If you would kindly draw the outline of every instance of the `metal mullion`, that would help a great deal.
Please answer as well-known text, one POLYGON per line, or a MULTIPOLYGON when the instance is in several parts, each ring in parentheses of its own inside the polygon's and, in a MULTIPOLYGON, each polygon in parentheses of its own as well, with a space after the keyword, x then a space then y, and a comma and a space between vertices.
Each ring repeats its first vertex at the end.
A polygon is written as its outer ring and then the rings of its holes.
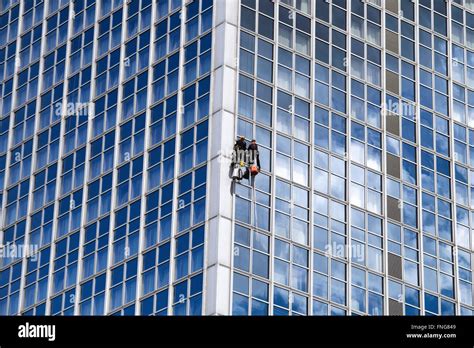
MULTIPOLYGON (((51 239, 51 247, 48 278, 50 280, 48 284, 47 309, 47 313, 51 315, 51 297, 54 295, 53 290, 53 286, 54 262, 56 249, 54 247, 58 233, 59 209, 59 205, 60 197, 59 193, 61 188, 62 160, 62 156, 64 149, 64 138, 66 123, 64 120, 69 116, 66 111, 68 108, 67 94, 69 89, 67 83, 70 66, 70 58, 69 60, 71 49, 71 40, 69 40, 72 36, 74 13, 72 4, 70 4, 68 20, 68 31, 65 44, 66 48, 65 68, 63 86, 63 94, 61 100, 60 129, 58 156, 57 162, 58 170, 56 177, 56 182, 53 218, 53 227, 51 239)), ((75 298, 73 297, 68 301, 75 302, 75 298)), ((65 265, 63 269, 68 269, 65 265)))
MULTIPOLYGON (((421 118, 419 117, 421 109, 419 102, 415 103, 416 113, 414 116, 416 135, 416 149, 418 161, 417 166, 417 177, 419 181, 417 185, 417 196, 418 208, 417 206, 418 234, 419 238, 418 245, 418 254, 419 276, 420 292, 424 294, 424 262, 423 258, 424 252, 424 244, 422 240, 423 235, 422 228, 422 214, 423 210, 422 201, 422 197, 423 191, 421 183, 422 174, 421 155, 421 118)), ((419 59, 420 58, 419 49, 415 49, 415 94, 418 99, 418 101, 421 96, 420 92, 421 88, 419 59)), ((420 47, 419 28, 420 30, 419 23, 414 23, 414 32, 415 37, 414 39, 415 47, 420 47)), ((420 301, 420 314, 424 313, 425 305, 424 300, 424 296, 421 296, 420 301)), ((418 8, 415 3, 414 10, 414 19, 418 18, 419 13, 418 8)), ((404 255, 405 240, 403 235, 403 244, 401 244, 402 254, 404 255)))
POLYGON ((313 179, 314 165, 314 122, 315 114, 314 116, 315 87, 314 89, 316 76, 314 52, 315 40, 315 30, 316 26, 315 13, 315 4, 313 7, 311 1, 309 4, 311 13, 309 13, 311 22, 310 47, 310 69, 309 73, 310 89, 309 97, 310 101, 309 120, 309 173, 309 190, 308 205, 309 213, 308 222, 309 226, 308 247, 308 295, 308 303, 307 314, 312 316, 314 311, 313 304, 313 294, 314 260, 313 256, 314 250, 314 205, 313 207, 314 198, 315 183, 313 179))
MULTIPOLYGON (((276 2, 274 13, 274 33, 275 40, 273 44, 273 60, 272 64, 273 68, 273 78, 272 97, 273 101, 272 110, 272 114, 277 118, 278 108, 277 104, 278 88, 278 81, 279 33, 279 8, 280 4, 276 2)), ((271 233, 269 243, 269 273, 268 284, 269 288, 268 293, 268 314, 273 316, 274 298, 274 279, 275 239, 275 233, 271 233)), ((276 181, 276 175, 271 170, 270 179, 270 231, 274 231, 275 223, 276 181)), ((276 146, 277 132, 275 124, 272 124, 271 139, 271 158, 271 163, 274 169, 275 168, 276 160, 276 146)), ((291 117, 291 127, 293 124, 293 120, 294 114, 291 117)), ((256 52, 256 56, 258 56, 258 52, 256 52)), ((238 88, 236 92, 238 95, 238 88)))
MULTIPOLYGON (((10 175, 10 167, 8 164, 11 160, 11 149, 13 144, 14 114, 18 82, 18 76, 20 69, 20 65, 17 59, 20 51, 20 44, 17 45, 15 55, 15 71, 13 75, 13 80, 11 104, 11 109, 9 113, 9 119, 8 142, 6 153, 5 170, 4 182, 5 182, 3 191, 7 191, 6 189, 10 175)), ((22 258, 22 268, 20 278, 20 286, 18 304, 17 314, 20 314, 22 308, 26 273, 26 258, 22 258)), ((20 30, 22 25, 24 8, 24 3, 20 1, 19 10, 19 14, 17 32, 17 38, 20 38, 20 30)), ((1 216, 2 220, 2 229, 5 225, 6 216, 7 194, 2 194, 2 212, 1 216)), ((29 218, 27 213, 26 216, 25 239, 24 245, 28 245, 29 241, 28 234, 28 226, 29 218)), ((37 157, 32 155, 32 168, 34 167, 35 159, 37 157)), ((9 294, 8 301, 10 306, 10 301, 11 294, 9 294)), ((1 236, 5 236, 3 232, 1 236)), ((49 0, 45 0, 45 2, 49 0)))
MULTIPOLYGON (((179 161, 180 157, 181 133, 181 123, 183 111, 182 88, 184 84, 184 49, 186 42, 186 6, 188 2, 187 0, 181 0, 180 19, 180 27, 179 62, 177 97, 176 128, 175 139, 174 165, 173 184, 173 193, 172 204, 171 223, 170 246, 170 254, 168 304, 167 312, 169 316, 173 314, 174 292, 175 265, 176 249, 175 251, 176 239, 175 237, 178 233, 177 229, 178 201, 177 197, 178 191, 179 161)), ((186 293, 186 314, 188 311, 189 301, 186 293)), ((199 8, 199 17, 201 12, 199 8)))
MULTIPOLYGON (((351 80, 350 75, 352 52, 350 39, 353 36, 349 34, 348 28, 351 28, 352 11, 351 10, 351 1, 347 3, 346 25, 346 62, 349 61, 349 65, 344 67, 347 69, 346 74, 346 109, 347 115, 346 136, 346 150, 344 159, 346 162, 346 202, 347 206, 346 225, 346 246, 351 246, 351 208, 352 206, 349 199, 349 195, 351 184, 351 160, 350 156, 351 140, 351 123, 352 121, 350 113, 351 103, 351 80)), ((352 248, 348 247, 346 251, 347 253, 346 285, 347 289, 346 297, 347 315, 351 315, 352 311, 351 302, 352 289, 351 288, 351 272, 352 262, 351 258, 352 248)), ((367 202, 366 198, 368 189, 364 181, 364 220, 367 215, 366 206, 367 202)), ((367 162, 367 156, 368 148, 367 141, 364 141, 364 158, 367 162)), ((364 179, 368 168, 366 163, 364 163, 364 179)), ((330 74, 331 88, 330 92, 332 97, 333 82, 330 74)), ((364 70, 367 71, 367 59, 364 62, 364 70)), ((367 25, 367 21, 364 17, 364 29, 367 25)), ((332 284, 333 277, 332 272, 329 278, 332 284)), ((366 50, 367 44, 364 39, 364 50, 366 50)), ((366 4, 363 2, 364 10, 366 14, 366 4)), ((367 100, 364 100, 364 105, 367 109, 367 100)), ((368 242, 366 242, 364 248, 368 249, 368 242)), ((331 120, 331 134, 332 132, 332 118, 331 120)), ((364 124, 364 130, 368 127, 364 124)), ((366 235, 369 232, 364 231, 366 235)), ((363 123, 367 122, 366 118, 363 123)), ((330 266, 328 261, 328 268, 330 266)))
MULTIPOLYGON (((386 140, 387 130, 387 117, 394 117, 394 115, 388 113, 388 109, 386 103, 386 55, 388 51, 386 47, 386 33, 387 29, 385 20, 386 18, 386 14, 391 12, 386 10, 386 6, 380 9, 381 13, 381 86, 381 107, 380 111, 381 117, 381 142, 382 188, 382 199, 383 219, 382 224, 383 232, 383 243, 385 247, 383 251, 383 262, 385 266, 382 271, 383 277, 382 281, 383 285, 383 315, 389 315, 389 300, 388 291, 389 287, 388 266, 388 241, 387 232, 388 222, 387 193, 386 185, 387 181, 387 175, 386 171, 387 161, 386 140)), ((397 26, 400 21, 397 13, 397 26)), ((397 55, 397 61, 399 61, 398 53, 397 55)))
MULTIPOLYGON (((211 47, 209 51, 211 52, 211 69, 209 74, 210 78, 209 109, 208 124, 209 125, 207 138, 208 142, 207 150, 206 173, 206 178, 211 178, 211 165, 212 155, 211 148, 213 133, 212 135, 211 119, 213 112, 213 108, 214 96, 212 92, 216 87, 216 84, 214 76, 215 62, 215 56, 213 53, 217 51, 215 49, 216 45, 216 5, 213 1, 212 10, 213 11, 212 18, 212 24, 210 32, 212 39, 211 47)), ((208 262, 208 252, 209 224, 208 220, 210 216, 210 204, 208 204, 208 197, 210 197, 210 186, 206 181, 206 201, 203 248, 203 270, 202 272, 203 276, 202 299, 202 313, 206 314, 207 302, 207 292, 208 290, 206 286, 208 279, 208 270, 207 266, 208 262)), ((230 298, 232 298, 232 287, 230 286, 230 298)), ((195 179, 193 176, 193 188, 195 179)), ((232 283, 232 276, 230 279, 230 283, 232 283)), ((238 55, 235 61, 238 62, 238 55)), ((238 45, 236 51, 238 53, 238 45)), ((231 265, 233 261, 231 257, 231 265)), ((230 307, 228 314, 230 314, 230 307)), ((231 228, 233 231, 233 226, 231 228)))
MULTIPOLYGON (((447 2, 446 7, 447 11, 446 15, 447 27, 447 35, 446 39, 447 45, 447 62, 452 62, 447 64, 448 92, 448 103, 449 129, 450 163, 450 176, 452 209, 451 218, 452 229, 451 227, 453 250, 453 262, 454 272, 453 277, 454 285, 453 292, 454 290, 455 311, 455 315, 460 315, 460 311, 461 303, 460 298, 458 252, 457 254, 458 248, 456 232, 457 221, 456 206, 457 208, 456 197, 455 159, 454 150, 455 152, 454 129, 454 122, 452 118, 453 112, 453 97, 452 54, 452 47, 453 43, 452 38, 452 19, 450 2, 447 2)), ((467 39, 464 34, 466 26, 463 23, 463 40, 467 39)), ((440 267, 437 273, 441 272, 440 267)), ((424 297, 420 300, 424 302, 424 297)), ((466 108, 465 103, 463 108, 466 108)), ((466 47, 464 42, 463 46, 466 47)), ((433 10, 433 16, 435 11, 433 10)))
MULTIPOLYGON (((92 139, 93 124, 93 120, 95 116, 95 107, 90 111, 90 104, 88 108, 88 119, 86 140, 85 147, 84 178, 83 189, 82 206, 81 223, 79 235, 78 264, 76 282, 76 288, 74 312, 75 315, 83 314, 80 310, 81 289, 80 285, 82 280, 83 262, 85 238, 85 227, 87 223, 87 201, 89 185, 87 185, 90 171, 91 146, 88 140, 92 139)), ((96 2, 94 26, 94 37, 92 44, 91 86, 90 103, 94 103, 93 101, 96 97, 96 63, 98 48, 98 25, 100 17, 100 12, 101 6, 100 2, 96 2)), ((84 32, 86 31, 82 31, 81 36, 84 32)))
MULTIPOLYGON (((12 106, 8 116, 1 119, 9 118, 9 128, 6 134, 8 138, 7 141, 7 145, 5 154, 6 162, 5 160, 4 182, 3 191, 7 191, 10 168, 7 163, 10 163, 11 157, 10 153, 12 146, 12 138, 14 122, 14 107, 16 99, 18 80, 18 74, 21 69, 19 62, 17 57, 19 52, 19 44, 15 54, 15 71, 11 76, 13 80, 13 85, 11 94, 12 96, 11 102, 12 106)), ((5 214, 7 202, 6 195, 3 193, 1 203, 1 211, 0 218, 1 226, 4 227, 5 225, 5 214)), ((3 100, 0 100, 0 113, 2 110, 3 104, 3 100)), ((20 14, 23 6, 20 3, 20 14)), ((7 80, 2 77, 2 83, 7 80)), ((7 48, 7 45, 4 45, 3 48, 7 48)), ((21 15, 19 21, 20 21, 22 17, 21 15)), ((20 26, 19 24, 18 31, 19 31, 20 26)), ((4 66, 6 70, 6 63, 4 66)), ((8 23, 7 25, 4 27, 8 27, 8 23)), ((19 37, 19 33, 17 36, 19 37)), ((2 234, 0 237, 4 235, 2 234)))
POLYGON ((109 307, 111 300, 111 273, 113 258, 113 253, 114 231, 116 202, 117 188, 118 172, 117 168, 119 164, 120 123, 122 112, 122 103, 124 75, 125 65, 124 63, 126 58, 125 53, 126 32, 128 1, 124 1, 122 8, 122 21, 120 51, 119 79, 117 85, 117 105, 116 120, 114 128, 115 135, 114 148, 114 161, 112 169, 112 182, 111 203, 109 229, 108 251, 107 258, 106 276, 104 311, 105 315, 109 314, 109 307))
POLYGON ((156 6, 156 2, 152 2, 151 7, 150 32, 149 60, 148 65, 147 100, 145 124, 143 159, 142 187, 141 198, 140 222, 139 233, 139 241, 137 257, 137 283, 136 298, 135 315, 141 315, 140 299, 143 287, 142 284, 143 260, 143 253, 145 241, 146 197, 148 190, 147 186, 148 182, 148 162, 149 157, 148 153, 149 139, 151 124, 151 108, 153 92, 153 63, 154 49, 153 45, 155 38, 155 32, 154 28, 155 24, 156 6))

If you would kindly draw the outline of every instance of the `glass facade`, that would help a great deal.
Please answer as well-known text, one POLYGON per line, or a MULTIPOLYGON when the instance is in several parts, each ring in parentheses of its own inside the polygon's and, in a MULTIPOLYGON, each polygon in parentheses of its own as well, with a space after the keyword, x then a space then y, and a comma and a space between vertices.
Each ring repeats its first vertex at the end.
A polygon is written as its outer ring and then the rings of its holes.
POLYGON ((0 315, 414 315, 473 315, 474 209, 474 0, 73 0, 0 0, 0 174, 1 196, 0 315), (258 141, 262 168, 253 185, 245 179, 231 186, 228 156, 237 135, 258 141))
POLYGON ((264 161, 254 189, 244 181, 236 188, 232 299, 232 313, 241 315, 473 315, 472 267, 474 246, 473 220, 474 114, 474 2, 470 0, 437 1, 423 0, 317 0, 241 1, 239 5, 240 14, 238 46, 239 53, 236 134, 258 139, 264 161))
POLYGON ((3 256, 0 261, 0 315, 65 315, 202 314, 204 236, 207 180, 207 161, 213 6, 212 0, 186 3, 174 0, 91 1, 41 0, 14 1, 2 0, 0 4, 0 58, 1 140, 2 230, 3 256), (12 254, 13 247, 30 246, 31 252, 12 254))

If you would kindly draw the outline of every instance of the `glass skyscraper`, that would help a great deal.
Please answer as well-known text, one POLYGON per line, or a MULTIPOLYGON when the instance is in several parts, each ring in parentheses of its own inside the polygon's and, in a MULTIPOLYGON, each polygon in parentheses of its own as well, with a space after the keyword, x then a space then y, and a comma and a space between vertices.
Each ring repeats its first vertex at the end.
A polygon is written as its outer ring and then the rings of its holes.
POLYGON ((0 0, 0 182, 1 188, 0 315, 473 315, 474 213, 474 0, 0 0), (238 135, 258 142, 262 169, 253 181, 231 182, 232 147, 238 135))

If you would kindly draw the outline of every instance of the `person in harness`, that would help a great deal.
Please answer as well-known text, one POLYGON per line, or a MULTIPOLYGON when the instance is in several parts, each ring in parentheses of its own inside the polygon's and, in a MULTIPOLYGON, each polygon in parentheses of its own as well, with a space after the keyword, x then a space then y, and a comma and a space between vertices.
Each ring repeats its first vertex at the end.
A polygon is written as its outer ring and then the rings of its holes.
POLYGON ((245 137, 241 136, 236 142, 233 149, 232 162, 231 164, 233 168, 232 175, 232 179, 236 180, 240 180, 243 178, 245 170, 247 157, 247 145, 245 137))
POLYGON ((250 173, 251 177, 257 175, 260 171, 260 160, 259 155, 258 146, 255 139, 253 139, 247 149, 247 153, 248 163, 249 163, 248 168, 244 176, 244 178, 248 178, 250 173))
POLYGON ((244 136, 240 136, 238 140, 236 142, 234 146, 234 150, 240 150, 245 151, 247 148, 247 144, 244 136))

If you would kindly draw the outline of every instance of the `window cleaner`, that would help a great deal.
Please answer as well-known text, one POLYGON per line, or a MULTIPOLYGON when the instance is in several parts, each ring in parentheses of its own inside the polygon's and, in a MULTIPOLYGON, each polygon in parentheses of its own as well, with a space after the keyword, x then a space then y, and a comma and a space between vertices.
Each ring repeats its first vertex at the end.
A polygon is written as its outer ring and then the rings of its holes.
POLYGON ((240 136, 238 140, 236 142, 234 146, 234 150, 240 150, 245 151, 247 148, 247 144, 244 136, 240 136))
POLYGON ((246 151, 247 149, 247 144, 244 136, 240 136, 236 142, 233 149, 232 163, 231 164, 233 168, 232 175, 232 180, 240 180, 244 177, 246 169, 246 165, 247 155, 246 151))
POLYGON ((258 146, 255 139, 253 139, 248 147, 247 151, 248 153, 249 169, 250 175, 254 176, 258 174, 260 171, 260 160, 259 155, 258 146))

